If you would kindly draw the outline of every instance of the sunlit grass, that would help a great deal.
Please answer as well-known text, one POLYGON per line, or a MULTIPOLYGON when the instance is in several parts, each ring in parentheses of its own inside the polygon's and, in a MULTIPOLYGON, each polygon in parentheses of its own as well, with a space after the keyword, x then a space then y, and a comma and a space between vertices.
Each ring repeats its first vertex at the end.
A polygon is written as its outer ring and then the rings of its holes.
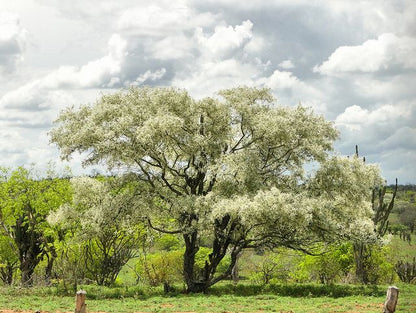
MULTIPOLYGON (((96 300, 89 298, 87 293, 87 312, 112 312, 116 313, 139 312, 291 312, 299 313, 303 312, 326 313, 332 312, 379 313, 385 299, 384 292, 388 286, 381 286, 377 295, 371 296, 358 294, 344 297, 318 296, 283 296, 267 292, 260 294, 244 294, 248 291, 233 294, 229 294, 230 288, 224 285, 224 294, 220 293, 222 285, 212 294, 179 294, 164 296, 160 290, 145 291, 142 295, 135 297, 124 297, 117 293, 113 294, 116 298, 98 299, 95 293, 96 300)), ((0 296, 0 310, 5 309, 56 312, 73 312, 75 305, 74 297, 68 296, 57 296, 52 289, 10 289, 2 288, 0 296)), ((399 285, 400 293, 397 312, 416 312, 416 285, 399 285)), ((320 285, 310 285, 317 289, 320 285)), ((111 292, 107 291, 107 296, 111 296, 111 292)), ((291 289, 296 290, 296 286, 291 289)), ((351 287, 346 285, 346 289, 351 287)))

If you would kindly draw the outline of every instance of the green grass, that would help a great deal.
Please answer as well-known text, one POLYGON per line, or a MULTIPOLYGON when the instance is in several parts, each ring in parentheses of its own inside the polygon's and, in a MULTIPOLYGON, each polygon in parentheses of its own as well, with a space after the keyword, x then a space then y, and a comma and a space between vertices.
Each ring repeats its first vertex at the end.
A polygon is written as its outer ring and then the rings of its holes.
MULTIPOLYGON (((116 313, 137 312, 288 312, 292 311, 296 313, 306 312, 325 313, 343 312, 366 313, 380 312, 385 298, 385 292, 388 286, 369 287, 346 285, 340 285, 328 286, 308 284, 304 285, 290 284, 288 285, 277 285, 261 290, 247 286, 234 288, 230 285, 217 286, 208 294, 178 294, 163 296, 160 288, 142 290, 138 292, 139 288, 135 289, 125 289, 124 294, 118 289, 87 286, 87 312, 112 312, 116 313), (286 293, 292 296, 281 295, 286 293)), ((57 296, 57 289, 49 288, 19 289, 2 288, 0 292, 0 311, 6 309, 57 312, 74 312, 74 296, 57 296)), ((399 285, 400 291, 397 313, 406 312, 416 312, 416 285, 399 285)))

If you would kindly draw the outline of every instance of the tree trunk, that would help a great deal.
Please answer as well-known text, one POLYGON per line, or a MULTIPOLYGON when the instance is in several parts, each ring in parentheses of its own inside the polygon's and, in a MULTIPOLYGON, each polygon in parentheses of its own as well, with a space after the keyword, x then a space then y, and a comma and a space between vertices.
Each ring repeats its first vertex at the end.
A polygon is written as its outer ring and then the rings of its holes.
POLYGON ((21 273, 21 283, 24 287, 25 286, 29 287, 33 285, 33 277, 34 269, 33 269, 30 267, 24 265, 20 267, 21 273))
POLYGON ((48 285, 49 284, 52 277, 52 273, 53 267, 54 262, 57 257, 57 255, 56 251, 54 247, 51 247, 51 250, 49 255, 47 255, 47 265, 45 269, 45 281, 48 285))
POLYGON ((187 286, 187 293, 194 292, 202 292, 201 287, 195 280, 196 276, 194 272, 195 262, 195 258, 197 251, 198 253, 199 247, 197 241, 197 231, 194 231, 190 234, 184 234, 183 236, 185 243, 184 261, 183 265, 183 269, 184 279, 187 286))
POLYGON ((15 264, 13 264, 7 263, 4 268, 0 268, 1 278, 4 284, 11 285, 13 281, 13 275, 15 268, 15 264))
POLYGON ((23 286, 31 286, 33 283, 33 275, 35 268, 41 260, 42 249, 41 247, 42 235, 35 230, 33 226, 25 222, 25 216, 21 216, 16 222, 15 228, 14 239, 15 243, 18 248, 20 265, 19 268, 21 272, 21 282, 23 286))
POLYGON ((217 267, 227 254, 228 251, 234 239, 234 231, 238 224, 234 219, 234 222, 228 214, 223 217, 215 221, 215 236, 212 245, 212 251, 205 262, 205 267, 198 272, 196 272, 195 266, 195 256, 199 249, 197 238, 197 231, 184 235, 185 244, 184 263, 184 276, 187 287, 187 292, 191 292, 195 293, 206 292, 209 287, 222 280, 231 277, 239 255, 243 247, 234 246, 231 251, 231 261, 229 267, 222 273, 217 274, 217 267))
POLYGON ((23 286, 29 286, 29 287, 33 285, 33 274, 36 267, 40 261, 39 254, 34 254, 32 253, 32 249, 27 250, 19 251, 20 268, 19 266, 19 268, 21 272, 21 282, 23 286))
POLYGON ((354 256, 356 268, 356 277, 359 282, 363 284, 368 284, 369 282, 368 274, 368 270, 366 266, 366 261, 368 257, 368 248, 365 244, 359 243, 358 244, 354 244, 353 249, 354 247, 354 256))
POLYGON ((241 252, 237 254, 235 263, 232 269, 231 278, 232 276, 233 284, 236 285, 237 285, 239 281, 239 260, 242 254, 241 252))

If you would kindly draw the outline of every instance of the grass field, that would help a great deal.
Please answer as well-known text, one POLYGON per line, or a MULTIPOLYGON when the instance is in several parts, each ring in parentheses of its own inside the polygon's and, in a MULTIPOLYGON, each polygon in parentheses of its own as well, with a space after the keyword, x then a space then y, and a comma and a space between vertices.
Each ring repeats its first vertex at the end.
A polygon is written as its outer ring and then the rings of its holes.
MULTIPOLYGON (((93 299, 89 298, 89 293, 87 290, 87 312, 112 312, 116 313, 131 312, 268 312, 290 312, 299 313, 303 312, 326 313, 344 312, 353 313, 380 313, 385 297, 382 293, 386 290, 388 286, 381 286, 373 290, 375 295, 354 295, 342 297, 326 296, 316 296, 312 294, 307 296, 284 296, 266 291, 261 294, 227 294, 219 295, 220 289, 214 290, 214 294, 200 295, 193 295, 177 294, 163 297, 159 291, 155 291, 151 294, 125 297, 119 293, 108 294, 109 298, 93 299), (118 298, 110 298, 115 295, 118 298)), ((68 296, 58 296, 45 289, 38 290, 2 289, 0 296, 0 312, 11 312, 9 310, 16 312, 33 312, 37 311, 46 312, 73 312, 75 305, 74 297, 68 296)), ((400 291, 399 301, 396 313, 411 313, 416 312, 416 285, 399 285, 400 291)), ((91 298, 105 297, 105 294, 97 295, 91 290, 90 294, 91 298)), ((319 285, 311 291, 319 291, 319 285)), ((290 284, 286 287, 294 289, 290 284)), ((324 291, 329 289, 325 287, 324 291)))

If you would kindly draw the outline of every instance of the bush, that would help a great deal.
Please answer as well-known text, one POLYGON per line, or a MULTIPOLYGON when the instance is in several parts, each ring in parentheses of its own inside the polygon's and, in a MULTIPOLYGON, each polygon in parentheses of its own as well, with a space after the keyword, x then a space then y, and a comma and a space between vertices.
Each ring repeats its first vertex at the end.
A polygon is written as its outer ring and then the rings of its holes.
POLYGON ((340 245, 324 246, 321 248, 322 254, 316 256, 304 255, 301 262, 299 262, 297 269, 292 274, 295 281, 300 282, 316 281, 325 284, 332 284, 347 277, 354 265, 354 258, 351 244, 346 243, 340 245))
POLYGON ((394 268, 394 264, 389 260, 393 259, 391 248, 388 246, 380 246, 377 245, 370 247, 371 251, 370 255, 364 259, 364 265, 367 271, 368 281, 371 284, 387 283, 391 283, 395 280, 396 276, 394 268))
POLYGON ((85 279, 86 275, 84 264, 84 250, 81 244, 70 240, 57 242, 57 258, 54 264, 54 274, 55 278, 51 281, 65 294, 71 293, 72 294, 77 291, 78 285, 81 282, 85 279))
POLYGON ((240 284, 236 286, 231 284, 225 284, 213 286, 208 293, 214 295, 232 294, 238 296, 250 296, 262 294, 270 294, 291 297, 331 297, 335 298, 353 296, 375 296, 379 297, 385 295, 385 288, 379 287, 375 285, 362 285, 340 284, 335 284, 327 285, 307 283, 299 284, 281 284, 271 283, 267 285, 240 284))
POLYGON ((274 252, 264 253, 262 256, 252 255, 248 263, 249 278, 251 282, 262 285, 266 285, 272 282, 285 282, 289 281, 291 272, 297 264, 300 255, 287 254, 288 250, 286 249, 281 249, 274 252))
POLYGON ((183 250, 177 250, 175 251, 164 251, 154 254, 146 256, 141 257, 137 265, 137 270, 139 274, 143 277, 148 284, 152 286, 157 286, 161 284, 168 284, 168 285, 181 280, 182 278, 183 254, 183 250))
POLYGON ((155 245, 158 249, 162 250, 167 251, 179 250, 180 249, 182 245, 180 239, 176 236, 169 234, 163 234, 163 235, 156 239, 155 241, 155 245))
MULTIPOLYGON (((144 280, 152 286, 157 286, 164 283, 167 289, 172 283, 179 282, 183 282, 183 259, 184 249, 179 250, 167 251, 162 251, 142 257, 138 263, 137 267, 137 271, 144 280)), ((209 257, 209 254, 213 251, 209 248, 201 247, 200 248, 195 257, 195 272, 203 272, 205 264, 209 257)), ((222 272, 226 270, 230 263, 230 257, 226 256, 220 263, 217 268, 217 272, 222 272)))

